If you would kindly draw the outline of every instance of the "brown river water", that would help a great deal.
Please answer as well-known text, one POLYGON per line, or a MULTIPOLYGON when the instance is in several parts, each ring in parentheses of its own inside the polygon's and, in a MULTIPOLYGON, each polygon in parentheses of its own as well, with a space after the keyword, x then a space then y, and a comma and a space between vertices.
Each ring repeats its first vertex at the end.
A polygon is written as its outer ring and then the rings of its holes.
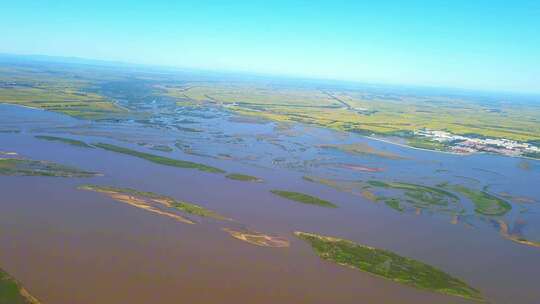
POLYGON ((286 170, 258 167, 218 160, 198 160, 231 171, 255 175, 264 179, 265 183, 246 183, 227 179, 222 175, 162 166, 140 159, 97 149, 85 149, 36 139, 24 132, 19 134, 0 134, 0 151, 17 151, 25 157, 54 161, 92 171, 102 172, 104 176, 89 178, 16 177, 0 175, 0 265, 23 283, 28 290, 45 304, 196 303, 469 303, 464 300, 407 287, 358 271, 323 261, 317 257, 306 243, 295 238, 291 232, 299 230, 346 238, 365 244, 386 249, 426 262, 466 281, 483 292, 490 303, 540 303, 538 276, 540 269, 540 250, 519 245, 504 239, 490 230, 450 224, 428 216, 403 215, 353 195, 301 180, 302 174, 286 170), (232 218, 257 231, 285 236, 292 242, 289 248, 258 247, 232 238, 221 230, 222 223, 210 220, 201 220, 195 225, 188 225, 117 202, 101 194, 77 190, 77 186, 87 183, 127 187, 164 194, 199 204, 232 218), (269 189, 287 188, 310 193, 339 203, 340 208, 330 209, 298 204, 273 196, 269 189))

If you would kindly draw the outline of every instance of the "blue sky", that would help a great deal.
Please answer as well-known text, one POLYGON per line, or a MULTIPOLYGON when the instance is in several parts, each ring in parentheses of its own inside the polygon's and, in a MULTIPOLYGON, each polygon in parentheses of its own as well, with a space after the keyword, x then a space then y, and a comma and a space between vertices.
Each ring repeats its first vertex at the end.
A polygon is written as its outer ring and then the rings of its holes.
POLYGON ((318 1, 272 0, 188 1, 72 1, 4 1, 0 7, 0 53, 41 54, 116 60, 129 62, 224 70, 241 71, 382 83, 410 84, 492 90, 540 92, 540 1, 485 1, 481 0, 423 1, 318 1))

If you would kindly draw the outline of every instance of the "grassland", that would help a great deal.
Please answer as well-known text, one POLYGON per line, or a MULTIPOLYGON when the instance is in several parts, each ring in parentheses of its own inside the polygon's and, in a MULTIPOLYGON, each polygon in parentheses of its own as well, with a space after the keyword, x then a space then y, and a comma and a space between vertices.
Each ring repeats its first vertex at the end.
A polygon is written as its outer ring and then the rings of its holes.
POLYGON ((328 201, 309 195, 297 192, 278 190, 271 190, 272 193, 279 196, 287 199, 305 204, 314 205, 322 207, 331 208, 337 208, 336 205, 328 201))
MULTIPOLYGON (((238 83, 187 83, 181 86, 162 86, 164 95, 192 103, 222 105, 238 113, 283 122, 299 122, 364 134, 374 134, 409 137, 412 131, 424 128, 438 130, 444 130, 461 135, 477 135, 498 138, 506 138, 521 141, 534 141, 540 139, 540 106, 533 103, 527 104, 520 104, 509 101, 485 102, 479 98, 459 96, 455 97, 435 94, 407 94, 387 92, 382 93, 367 89, 336 89, 321 89, 317 87, 238 83)), ((411 140, 411 145, 429 149, 441 149, 440 145, 420 140, 411 140)))
POLYGON ((232 173, 225 176, 229 179, 241 181, 260 182, 263 180, 257 177, 243 174, 234 173, 232 173))
POLYGON ((202 217, 212 218, 218 220, 231 220, 215 212, 198 205, 183 201, 180 201, 168 196, 158 194, 151 192, 145 192, 128 188, 122 188, 106 186, 90 185, 84 185, 79 187, 77 189, 103 193, 118 201, 120 201, 145 210, 174 218, 180 221, 188 223, 193 223, 191 220, 180 217, 177 214, 160 209, 159 207, 164 207, 174 209, 190 215, 194 215, 202 217))
POLYGON ((534 103, 516 102, 510 98, 487 102, 483 96, 453 95, 444 93, 404 92, 391 88, 384 90, 359 86, 278 82, 207 82, 199 80, 191 82, 177 82, 172 75, 165 73, 159 76, 118 69, 80 67, 49 64, 1 64, 0 69, 0 102, 16 104, 58 112, 80 118, 93 119, 124 117, 137 115, 112 100, 123 100, 142 108, 156 98, 164 98, 181 107, 204 105, 219 105, 242 115, 285 122, 298 122, 369 135, 399 136, 408 138, 409 145, 430 149, 443 149, 440 144, 410 137, 413 131, 423 129, 444 130, 455 134, 510 139, 535 143, 540 142, 540 106, 534 103))
POLYGON ((41 161, 16 158, 0 158, 0 175, 21 176, 40 176, 63 177, 92 177, 98 175, 98 173, 85 171, 72 167, 45 161, 41 161))
POLYGON ((407 143, 409 146, 421 149, 433 150, 442 151, 446 150, 449 147, 444 143, 442 143, 437 141, 429 140, 422 138, 414 137, 416 138, 409 138, 407 139, 407 143))
POLYGON ((355 243, 347 240, 319 235, 303 232, 295 232, 296 236, 310 244, 318 256, 325 260, 364 271, 389 280, 421 289, 430 291, 464 298, 479 301, 483 299, 479 291, 469 286, 464 282, 434 267, 413 259, 401 256, 389 251, 375 248, 355 243))
POLYGON ((82 141, 77 140, 73 139, 60 137, 52 136, 37 135, 35 138, 50 141, 55 141, 64 143, 75 146, 89 148, 93 148, 92 146, 82 141))
POLYGON ((0 102, 14 104, 57 112, 83 119, 98 119, 126 115, 127 111, 93 90, 97 82, 88 75, 82 77, 84 70, 70 71, 58 67, 54 70, 50 67, 26 65, 20 66, 5 65, 0 67, 0 102))
POLYGON ((22 287, 23 286, 7 273, 0 268, 0 304, 39 304, 40 302, 30 294, 27 290, 22 287))
POLYGON ((170 158, 134 150, 114 145, 103 143, 97 143, 92 145, 110 151, 133 156, 144 159, 151 162, 163 165, 181 168, 191 169, 195 169, 201 171, 213 173, 224 173, 226 172, 218 168, 213 167, 198 163, 187 161, 174 159, 170 158))
POLYGON ((451 188, 464 195, 472 201, 475 206, 475 212, 483 215, 494 216, 500 216, 504 215, 509 212, 512 208, 511 204, 510 204, 504 200, 494 196, 484 191, 480 191, 472 189, 459 185, 455 185, 451 188))

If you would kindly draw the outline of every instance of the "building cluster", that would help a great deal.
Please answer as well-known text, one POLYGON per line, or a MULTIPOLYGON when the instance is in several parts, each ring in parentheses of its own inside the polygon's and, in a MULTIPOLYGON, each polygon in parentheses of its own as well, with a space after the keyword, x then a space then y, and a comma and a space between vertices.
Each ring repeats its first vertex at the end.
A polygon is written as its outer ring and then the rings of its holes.
POLYGON ((444 131, 422 129, 414 132, 415 135, 425 137, 431 140, 444 143, 448 146, 448 150, 452 152, 468 154, 478 152, 485 152, 496 153, 511 156, 517 156, 540 153, 540 148, 531 144, 507 139, 483 138, 457 135, 444 131))

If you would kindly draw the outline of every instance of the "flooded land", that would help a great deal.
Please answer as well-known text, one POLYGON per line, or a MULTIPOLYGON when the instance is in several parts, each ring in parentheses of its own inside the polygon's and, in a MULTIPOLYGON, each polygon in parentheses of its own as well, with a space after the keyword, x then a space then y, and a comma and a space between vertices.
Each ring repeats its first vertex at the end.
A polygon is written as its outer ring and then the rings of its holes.
MULTIPOLYGON (((373 98, 380 101, 388 95, 368 90, 364 95, 344 88, 306 93, 306 85, 233 84, 218 81, 211 76, 171 75, 150 71, 98 70, 50 66, 58 71, 51 78, 13 67, 21 82, 0 90, 0 269, 0 303, 72 304, 77 303, 320 303, 540 303, 537 279, 540 270, 540 162, 532 157, 511 157, 497 153, 459 153, 447 147, 434 152, 433 142, 398 131, 413 128, 404 120, 383 126, 378 119, 396 100, 369 110, 373 98), (365 117, 365 124, 352 124, 352 114, 365 117), (27 99, 31 85, 38 97, 27 99), (62 87, 53 85, 60 77, 65 82, 62 87), (72 81, 72 72, 85 81, 72 81)), ((529 117, 517 126, 531 131, 519 135, 507 129, 485 131, 485 136, 511 135, 511 140, 535 141, 534 119, 529 117)), ((418 107, 428 102, 428 96, 416 97, 418 107)), ((449 109, 444 117, 448 124, 456 109, 449 109)), ((446 128, 443 120, 428 127, 446 128)), ((461 133, 456 122, 448 130, 461 133)), ((405 100, 408 94, 389 93, 405 100)))

